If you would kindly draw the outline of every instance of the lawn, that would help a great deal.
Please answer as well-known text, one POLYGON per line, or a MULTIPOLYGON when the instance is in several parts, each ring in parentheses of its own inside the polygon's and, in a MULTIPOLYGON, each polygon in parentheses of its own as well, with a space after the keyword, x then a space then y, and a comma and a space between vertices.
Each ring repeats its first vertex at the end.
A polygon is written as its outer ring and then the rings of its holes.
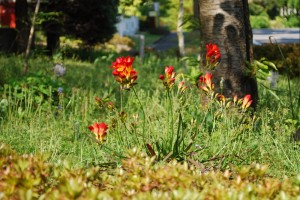
POLYGON ((259 86, 260 101, 255 112, 250 109, 242 109, 241 104, 233 105, 233 97, 226 97, 225 104, 217 98, 210 96, 194 85, 192 77, 186 76, 192 73, 192 68, 188 68, 186 72, 176 57, 158 57, 150 54, 141 62, 137 56, 132 64, 137 73, 136 85, 127 90, 120 90, 120 85, 112 74, 112 64, 119 55, 113 54, 99 57, 93 63, 74 59, 64 59, 63 64, 66 68, 66 73, 58 78, 53 72, 54 61, 46 57, 39 56, 30 60, 29 74, 25 77, 21 77, 22 58, 17 56, 0 56, 1 85, 0 106, 0 143, 8 145, 12 150, 2 145, 0 149, 0 163, 4 167, 10 166, 12 171, 0 173, 0 197, 19 198, 31 195, 34 199, 44 194, 43 198, 78 198, 84 199, 111 198, 127 198, 164 199, 196 199, 208 197, 222 198, 222 193, 226 194, 223 198, 236 199, 243 195, 246 199, 255 197, 268 198, 300 198, 300 144, 292 139, 299 125, 300 113, 300 79, 291 79, 289 89, 287 76, 280 75, 276 88, 270 89, 268 81, 263 81, 259 86), (105 141, 96 140, 94 134, 88 129, 96 122, 104 122, 108 127, 105 141), (177 75, 174 83, 164 82, 158 78, 165 73, 165 67, 173 65, 177 75), (21 154, 35 155, 30 160, 21 154), (185 82, 184 86, 177 88, 181 81, 185 82), (39 180, 37 184, 33 183, 35 179, 39 180), (23 169, 21 163, 26 163, 23 169))

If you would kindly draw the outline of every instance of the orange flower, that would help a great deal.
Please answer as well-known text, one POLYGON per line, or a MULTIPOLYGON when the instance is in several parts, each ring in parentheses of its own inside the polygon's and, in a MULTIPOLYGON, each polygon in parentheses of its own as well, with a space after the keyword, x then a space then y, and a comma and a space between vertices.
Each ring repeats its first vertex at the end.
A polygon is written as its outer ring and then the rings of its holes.
POLYGON ((220 94, 217 95, 219 96, 217 96, 219 100, 219 101, 224 102, 226 102, 226 99, 224 95, 220 94))
POLYGON ((101 142, 104 142, 105 140, 105 138, 107 134, 106 130, 107 132, 108 127, 104 122, 98 123, 95 122, 93 125, 94 126, 88 126, 88 127, 95 135, 97 140, 101 142))
POLYGON ((175 81, 176 72, 175 74, 174 69, 174 67, 172 66, 166 66, 165 69, 165 75, 160 75, 159 77, 163 82, 165 86, 169 89, 170 88, 174 85, 175 81))
POLYGON ((123 89, 129 89, 134 85, 136 84, 135 81, 137 78, 137 73, 132 67, 133 61, 134 63, 134 58, 129 56, 125 57, 121 57, 117 58, 115 62, 113 62, 111 68, 113 68, 114 69, 112 73, 115 77, 116 75, 116 81, 118 81, 121 85, 123 89))
POLYGON ((238 101, 238 96, 236 94, 233 99, 233 103, 236 104, 238 101))
POLYGON ((207 65, 209 61, 211 65, 216 66, 218 64, 221 57, 220 51, 218 46, 215 44, 207 44, 206 47, 207 51, 206 56, 207 65))
POLYGON ((201 85, 200 88, 201 89, 207 92, 213 90, 214 88, 214 84, 212 82, 212 74, 210 73, 206 73, 205 76, 201 76, 200 79, 200 83, 204 84, 206 85, 201 85))
POLYGON ((253 100, 251 100, 251 96, 252 95, 248 94, 244 96, 246 97, 243 98, 243 102, 241 107, 242 107, 243 110, 245 110, 250 107, 251 103, 252 105, 253 100))
POLYGON ((219 101, 219 103, 221 106, 225 106, 226 102, 226 99, 224 95, 220 94, 218 94, 217 97, 219 101))

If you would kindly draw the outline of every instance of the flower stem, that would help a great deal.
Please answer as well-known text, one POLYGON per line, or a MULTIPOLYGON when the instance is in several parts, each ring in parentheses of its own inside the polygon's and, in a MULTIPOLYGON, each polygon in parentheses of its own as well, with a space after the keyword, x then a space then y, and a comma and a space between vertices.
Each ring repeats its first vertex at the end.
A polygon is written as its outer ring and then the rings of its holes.
POLYGON ((146 115, 142 104, 138 96, 134 87, 132 87, 134 93, 141 107, 143 114, 143 119, 142 132, 144 143, 145 141, 145 121, 146 115))
POLYGON ((121 113, 123 110, 123 99, 122 90, 122 86, 120 86, 120 103, 121 113))
POLYGON ((168 106, 168 121, 169 127, 171 130, 170 134, 171 134, 170 138, 171 138, 170 143, 171 147, 173 142, 174 136, 174 129, 173 114, 173 106, 171 97, 170 92, 170 90, 167 90, 168 106), (169 122, 169 119, 171 119, 171 122, 169 122))
MULTIPOLYGON (((286 66, 288 67, 287 72, 289 73, 287 73, 288 89, 289 100, 292 116, 293 119, 295 119, 294 108, 292 101, 292 94, 291 90, 290 77, 290 67, 287 62, 285 57, 284 56, 282 51, 276 39, 274 38, 276 45, 278 48, 281 56, 286 66)), ((273 39, 272 35, 271 37, 269 37, 270 42, 271 40, 271 44, 273 44, 272 41, 272 37, 273 39)))

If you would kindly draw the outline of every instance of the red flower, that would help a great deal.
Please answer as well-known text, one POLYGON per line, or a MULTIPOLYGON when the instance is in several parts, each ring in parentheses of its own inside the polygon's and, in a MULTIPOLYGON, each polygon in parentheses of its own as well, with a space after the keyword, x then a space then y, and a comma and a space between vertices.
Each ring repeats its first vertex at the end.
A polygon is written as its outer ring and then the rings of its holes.
POLYGON ((174 67, 172 66, 166 66, 165 69, 165 75, 162 75, 162 74, 158 77, 162 80, 163 80, 164 85, 168 88, 171 88, 173 86, 175 82, 175 78, 176 74, 174 71, 174 67))
POLYGON ((243 102, 241 107, 243 108, 241 109, 247 110, 245 109, 249 108, 253 101, 252 99, 251 101, 251 96, 252 95, 248 94, 244 96, 246 97, 243 98, 243 102))
POLYGON ((201 81, 199 82, 205 85, 201 85, 200 88, 201 89, 207 92, 210 90, 210 91, 214 89, 214 84, 212 82, 212 74, 210 73, 206 73, 205 76, 201 76, 199 80, 201 81))
POLYGON ((170 78, 172 76, 174 69, 174 67, 172 66, 168 66, 170 67, 166 66, 165 69, 165 73, 168 78, 170 78))
POLYGON ((116 81, 118 81, 124 89, 129 89, 134 85, 136 84, 135 81, 137 78, 137 73, 132 67, 133 61, 134 63, 134 58, 129 56, 125 57, 121 57, 117 58, 115 62, 113 62, 111 68, 113 68, 114 69, 112 73, 115 77, 116 75, 116 81))
POLYGON ((206 59, 207 63, 210 62, 210 64, 216 66, 218 64, 221 57, 220 51, 219 48, 216 44, 207 44, 206 47, 207 51, 206 55, 206 59))
POLYGON ((88 126, 88 127, 95 135, 97 140, 101 142, 104 142, 105 140, 105 138, 107 134, 106 130, 107 132, 108 127, 104 122, 98 123, 95 122, 93 125, 94 126, 88 126))

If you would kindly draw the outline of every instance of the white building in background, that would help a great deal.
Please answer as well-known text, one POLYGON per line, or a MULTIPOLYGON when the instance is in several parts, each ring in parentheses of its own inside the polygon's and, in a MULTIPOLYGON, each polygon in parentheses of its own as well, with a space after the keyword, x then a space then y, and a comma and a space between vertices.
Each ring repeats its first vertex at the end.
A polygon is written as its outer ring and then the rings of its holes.
POLYGON ((139 30, 139 20, 138 18, 134 16, 128 17, 121 16, 119 17, 119 21, 116 25, 117 31, 120 36, 131 36, 136 34, 139 30))

